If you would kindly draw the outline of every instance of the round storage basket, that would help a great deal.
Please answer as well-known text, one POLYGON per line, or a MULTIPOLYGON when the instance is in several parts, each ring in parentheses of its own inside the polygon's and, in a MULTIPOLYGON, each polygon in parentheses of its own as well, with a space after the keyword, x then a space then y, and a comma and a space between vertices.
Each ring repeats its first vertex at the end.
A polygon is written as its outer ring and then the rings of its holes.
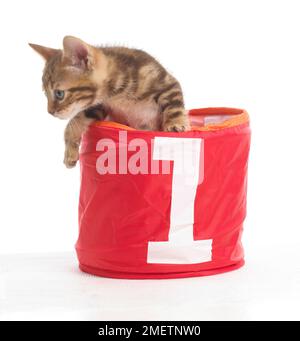
POLYGON ((249 118, 246 111, 232 108, 207 108, 189 110, 192 131, 180 133, 141 131, 116 123, 101 121, 91 125, 83 136, 80 155, 81 175, 81 183, 79 209, 79 235, 76 247, 80 269, 85 272, 105 277, 142 279, 157 278, 172 278, 198 276, 217 274, 239 268, 244 264, 244 255, 241 239, 246 211, 247 169, 250 140, 249 118))

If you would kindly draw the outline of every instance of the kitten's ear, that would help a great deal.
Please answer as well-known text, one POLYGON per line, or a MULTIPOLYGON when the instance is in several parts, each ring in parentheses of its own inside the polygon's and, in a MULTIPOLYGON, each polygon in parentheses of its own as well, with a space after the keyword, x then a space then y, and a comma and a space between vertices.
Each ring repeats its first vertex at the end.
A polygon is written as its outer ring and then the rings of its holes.
POLYGON ((29 43, 29 46, 33 49, 39 54, 47 61, 50 58, 55 55, 60 51, 57 49, 50 48, 35 44, 29 43))
POLYGON ((87 44, 81 40, 75 37, 70 36, 66 36, 63 40, 63 57, 66 63, 74 67, 78 68, 82 70, 87 70, 91 68, 92 64, 92 58, 91 47, 87 44))

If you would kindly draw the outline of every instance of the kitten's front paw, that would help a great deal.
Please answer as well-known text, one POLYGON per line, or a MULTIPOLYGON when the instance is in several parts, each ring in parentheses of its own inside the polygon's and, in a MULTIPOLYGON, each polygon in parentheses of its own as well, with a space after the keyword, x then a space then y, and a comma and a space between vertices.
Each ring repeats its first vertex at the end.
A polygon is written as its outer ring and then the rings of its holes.
POLYGON ((175 120, 171 120, 164 123, 163 127, 163 131, 172 132, 182 132, 190 130, 190 126, 188 118, 185 116, 181 117, 180 117, 175 120))
POLYGON ((71 168, 75 167, 77 162, 79 158, 79 154, 78 150, 72 149, 66 149, 65 153, 64 162, 64 163, 67 168, 71 168))

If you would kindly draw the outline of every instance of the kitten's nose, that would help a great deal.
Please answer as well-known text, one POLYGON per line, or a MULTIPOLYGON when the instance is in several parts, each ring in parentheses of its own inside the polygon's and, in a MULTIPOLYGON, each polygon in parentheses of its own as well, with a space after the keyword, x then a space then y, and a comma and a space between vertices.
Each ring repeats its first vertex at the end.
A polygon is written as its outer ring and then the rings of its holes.
POLYGON ((52 115, 54 115, 55 111, 53 107, 48 106, 48 113, 52 115))

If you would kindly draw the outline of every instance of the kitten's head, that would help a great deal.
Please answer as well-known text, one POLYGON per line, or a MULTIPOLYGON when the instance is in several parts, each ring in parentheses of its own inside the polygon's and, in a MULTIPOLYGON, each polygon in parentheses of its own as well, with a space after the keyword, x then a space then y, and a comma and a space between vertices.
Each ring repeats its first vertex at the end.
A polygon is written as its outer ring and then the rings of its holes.
POLYGON ((97 88, 95 81, 95 68, 101 62, 95 48, 87 44, 78 38, 68 36, 63 39, 63 50, 49 48, 34 44, 28 44, 43 57, 46 62, 42 79, 43 83, 43 88, 48 100, 48 112, 54 116, 63 119, 68 119, 73 117, 81 111, 97 104, 96 94, 97 88))

